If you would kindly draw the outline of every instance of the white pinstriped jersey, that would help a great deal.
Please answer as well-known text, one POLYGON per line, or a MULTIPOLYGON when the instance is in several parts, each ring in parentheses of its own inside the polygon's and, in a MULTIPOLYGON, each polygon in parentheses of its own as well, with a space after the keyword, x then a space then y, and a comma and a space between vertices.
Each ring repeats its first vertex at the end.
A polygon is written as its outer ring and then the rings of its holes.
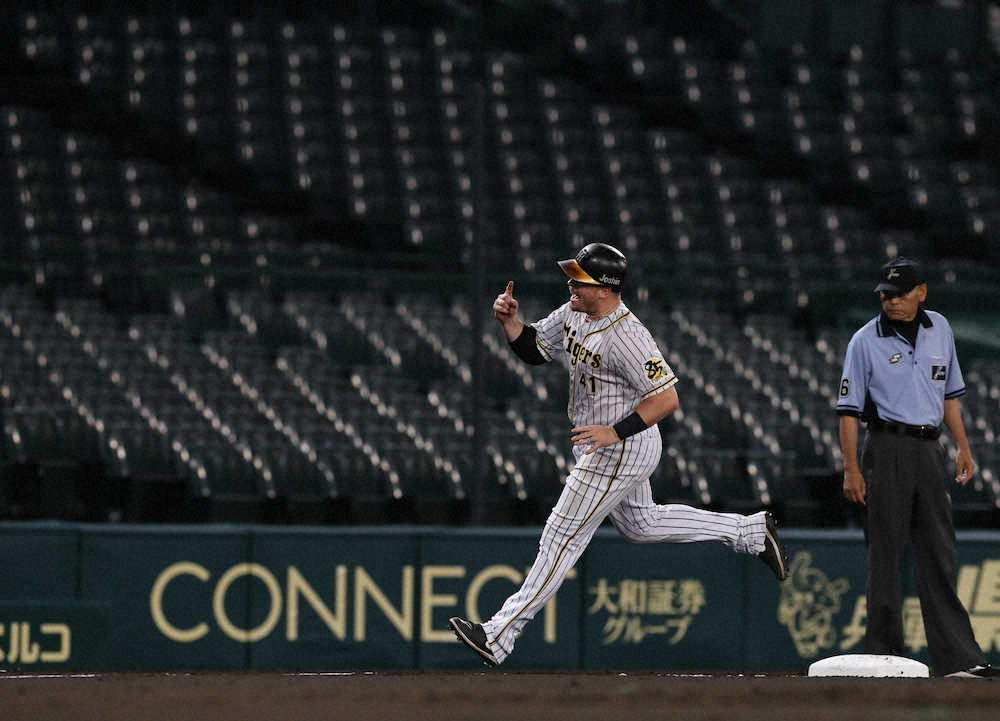
MULTIPOLYGON (((741 553, 759 554, 765 547, 766 513, 750 515, 723 514, 676 504, 662 506, 654 502, 649 478, 660 459, 663 441, 655 425, 618 442, 592 450, 573 445, 574 464, 566 478, 562 492, 546 522, 539 543, 539 551, 521 586, 482 627, 493 663, 501 663, 509 655, 523 629, 557 591, 586 548, 594 533, 606 518, 632 543, 717 541, 741 553)), ((558 359, 568 369, 570 385, 568 414, 573 426, 613 425, 635 410, 644 399, 663 392, 678 382, 648 330, 622 303, 606 317, 590 322, 585 313, 572 311, 568 302, 534 324, 536 343, 542 356, 550 361, 558 359)))
MULTIPOLYGON (((509 655, 526 624, 545 606, 583 553, 596 530, 607 517, 627 539, 636 543, 718 541, 741 553, 759 553, 764 549, 766 521, 764 512, 749 516, 716 513, 683 505, 659 505, 654 502, 649 479, 661 456, 662 440, 656 425, 621 441, 589 452, 584 446, 573 445, 574 464, 566 478, 562 492, 543 529, 537 556, 519 589, 482 626, 491 653, 498 664, 509 655)), ((590 322, 584 313, 572 311, 568 302, 534 325, 538 349, 547 360, 560 360, 569 372, 570 387, 568 413, 573 426, 613 425, 636 409, 643 399, 664 392, 678 382, 649 332, 623 303, 606 317, 590 322)))
POLYGON ((560 360, 569 372, 569 392, 568 415, 573 426, 594 425, 613 425, 634 411, 643 399, 665 391, 676 383, 677 379, 648 330, 622 302, 610 315, 594 321, 589 320, 585 313, 571 310, 568 302, 532 325, 537 331, 536 343, 546 360, 560 360))

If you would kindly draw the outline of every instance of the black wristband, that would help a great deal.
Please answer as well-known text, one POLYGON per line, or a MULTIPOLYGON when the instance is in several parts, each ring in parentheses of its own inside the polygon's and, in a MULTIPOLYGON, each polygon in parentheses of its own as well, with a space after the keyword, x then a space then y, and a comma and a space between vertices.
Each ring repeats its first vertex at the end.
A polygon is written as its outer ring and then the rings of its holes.
POLYGON ((623 440, 628 437, 643 431, 648 427, 646 423, 637 412, 632 412, 631 414, 613 426, 613 427, 619 438, 623 440))

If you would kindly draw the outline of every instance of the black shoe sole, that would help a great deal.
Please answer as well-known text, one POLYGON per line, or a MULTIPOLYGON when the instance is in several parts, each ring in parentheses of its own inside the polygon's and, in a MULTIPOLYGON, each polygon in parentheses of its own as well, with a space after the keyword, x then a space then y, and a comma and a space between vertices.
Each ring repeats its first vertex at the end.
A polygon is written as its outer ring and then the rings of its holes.
POLYGON ((475 642, 468 638, 456 623, 449 621, 449 625, 459 640, 469 648, 477 653, 481 658, 485 664, 491 667, 496 667, 498 663, 491 653, 483 651, 475 642))
POLYGON ((768 518, 770 522, 765 521, 765 542, 773 551, 779 567, 779 571, 775 574, 779 581, 785 581, 789 575, 787 554, 776 536, 776 524, 772 518, 768 518))

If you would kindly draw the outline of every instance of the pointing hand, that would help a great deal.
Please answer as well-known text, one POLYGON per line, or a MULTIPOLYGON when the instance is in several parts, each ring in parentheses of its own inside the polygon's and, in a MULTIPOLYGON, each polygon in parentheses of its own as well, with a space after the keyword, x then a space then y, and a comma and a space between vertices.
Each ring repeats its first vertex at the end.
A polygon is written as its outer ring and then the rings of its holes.
POLYGON ((513 296, 513 289, 514 285, 513 281, 509 281, 504 292, 497 297, 493 305, 493 310, 496 318, 503 321, 517 316, 518 302, 513 296))

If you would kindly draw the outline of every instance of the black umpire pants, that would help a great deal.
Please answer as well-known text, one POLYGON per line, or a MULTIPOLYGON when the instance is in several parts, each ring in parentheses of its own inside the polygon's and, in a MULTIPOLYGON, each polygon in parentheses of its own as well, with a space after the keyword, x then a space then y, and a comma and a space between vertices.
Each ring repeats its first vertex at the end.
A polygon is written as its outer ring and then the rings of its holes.
POLYGON ((951 480, 946 468, 944 448, 939 441, 869 431, 864 442, 861 465, 867 484, 867 509, 865 531, 868 548, 866 653, 906 656, 902 611, 901 560, 908 541, 914 551, 919 598, 933 673, 942 675, 986 662, 974 636, 967 612, 957 596, 957 557, 949 487, 951 480))

